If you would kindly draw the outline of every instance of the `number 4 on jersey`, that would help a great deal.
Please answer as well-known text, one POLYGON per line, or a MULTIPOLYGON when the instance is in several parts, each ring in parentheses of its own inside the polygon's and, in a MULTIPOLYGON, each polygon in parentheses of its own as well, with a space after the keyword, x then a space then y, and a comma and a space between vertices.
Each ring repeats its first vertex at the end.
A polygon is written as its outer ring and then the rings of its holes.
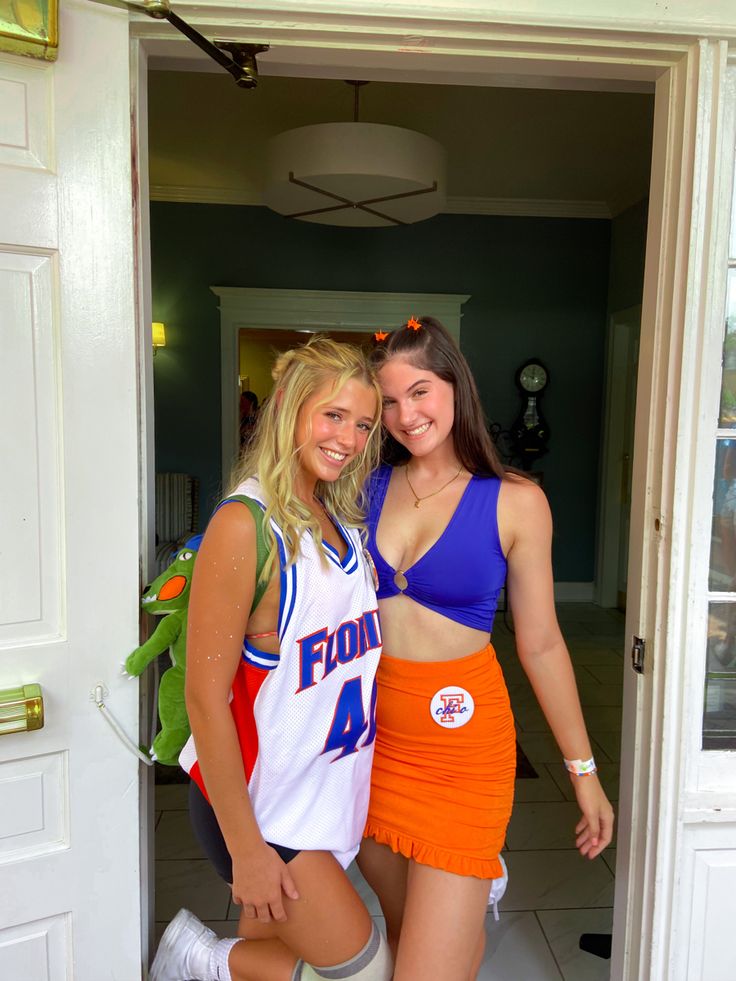
POLYGON ((342 750, 333 761, 355 752, 360 748, 370 745, 374 741, 376 733, 376 713, 377 687, 374 680, 368 723, 366 719, 363 704, 361 678, 353 678, 344 683, 337 701, 331 728, 326 740, 323 754, 336 750, 342 750), (367 729, 367 736, 361 747, 358 747, 358 742, 367 729))

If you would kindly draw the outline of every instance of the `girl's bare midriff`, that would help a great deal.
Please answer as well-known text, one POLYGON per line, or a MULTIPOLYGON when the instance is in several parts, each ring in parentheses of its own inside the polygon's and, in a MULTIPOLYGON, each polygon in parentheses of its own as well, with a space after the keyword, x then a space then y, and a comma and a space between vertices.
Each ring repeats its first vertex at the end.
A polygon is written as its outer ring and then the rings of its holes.
POLYGON ((454 660, 476 652, 488 644, 490 634, 453 621, 405 596, 400 595, 379 601, 384 653, 402 659, 418 661, 431 661, 454 660))

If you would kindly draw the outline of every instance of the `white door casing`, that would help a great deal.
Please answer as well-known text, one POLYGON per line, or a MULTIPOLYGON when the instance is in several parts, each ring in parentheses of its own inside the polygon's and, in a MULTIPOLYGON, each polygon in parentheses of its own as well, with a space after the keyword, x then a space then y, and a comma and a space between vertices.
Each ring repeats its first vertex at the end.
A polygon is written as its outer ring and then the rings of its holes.
POLYGON ((28 981, 133 981, 141 977, 138 761, 119 742, 90 697, 97 684, 124 730, 135 738, 138 719, 137 688, 120 676, 119 663, 138 642, 139 527, 137 377, 131 203, 128 18, 125 14, 70 0, 61 7, 59 60, 51 64, 11 55, 0 56, 0 447, 4 479, 0 485, 0 690, 34 682, 42 685, 47 719, 43 730, 0 737, 0 977, 28 981))
POLYGON ((608 608, 617 607, 619 591, 625 590, 627 569, 620 575, 622 562, 627 561, 628 549, 631 476, 633 449, 633 422, 636 394, 636 371, 642 306, 637 306, 615 312, 610 316, 607 344, 607 368, 601 456, 601 476, 599 492, 598 540, 595 603, 608 608))
POLYGON ((734 139, 734 78, 727 66, 727 43, 703 40, 691 47, 686 58, 661 79, 655 111, 655 146, 642 323, 629 566, 630 602, 627 612, 627 638, 638 635, 648 641, 644 676, 625 675, 622 759, 630 759, 631 779, 622 778, 614 935, 627 936, 627 953, 616 943, 611 976, 629 963, 627 976, 665 981, 726 981, 736 975, 736 955, 728 934, 722 931, 724 895, 736 891, 736 828, 733 792, 736 759, 710 794, 698 793, 698 778, 717 754, 700 752, 706 631, 708 566, 715 448, 734 139), (669 159, 671 169, 664 182, 657 173, 657 163, 669 159), (634 756, 626 748, 638 731, 634 756), (670 147, 665 155, 656 154, 657 143, 670 147), (619 883, 628 884, 626 896, 619 894, 619 883), (710 853, 715 876, 708 881, 710 853), (657 254, 670 258, 660 264, 657 254))

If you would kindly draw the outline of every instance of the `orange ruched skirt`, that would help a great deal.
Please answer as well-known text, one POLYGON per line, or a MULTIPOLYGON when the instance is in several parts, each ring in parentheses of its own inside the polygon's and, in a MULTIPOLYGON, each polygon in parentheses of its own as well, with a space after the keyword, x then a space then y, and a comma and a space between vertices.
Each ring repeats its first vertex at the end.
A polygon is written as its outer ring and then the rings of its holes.
POLYGON ((364 835, 417 862, 458 874, 490 879, 503 875, 498 856, 503 845, 512 807, 516 764, 515 728, 507 690, 493 647, 489 645, 478 652, 456 660, 435 662, 410 661, 382 654, 378 670, 377 726, 369 811, 364 835))

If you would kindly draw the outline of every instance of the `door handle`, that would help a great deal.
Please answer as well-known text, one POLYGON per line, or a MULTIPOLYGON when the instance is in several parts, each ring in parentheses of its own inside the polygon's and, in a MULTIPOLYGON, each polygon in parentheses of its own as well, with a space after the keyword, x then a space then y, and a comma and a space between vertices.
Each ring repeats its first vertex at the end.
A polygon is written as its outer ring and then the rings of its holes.
POLYGON ((36 684, 29 684, 17 688, 0 690, 0 735, 37 730, 42 728, 44 724, 44 712, 43 697, 40 685, 36 684))

